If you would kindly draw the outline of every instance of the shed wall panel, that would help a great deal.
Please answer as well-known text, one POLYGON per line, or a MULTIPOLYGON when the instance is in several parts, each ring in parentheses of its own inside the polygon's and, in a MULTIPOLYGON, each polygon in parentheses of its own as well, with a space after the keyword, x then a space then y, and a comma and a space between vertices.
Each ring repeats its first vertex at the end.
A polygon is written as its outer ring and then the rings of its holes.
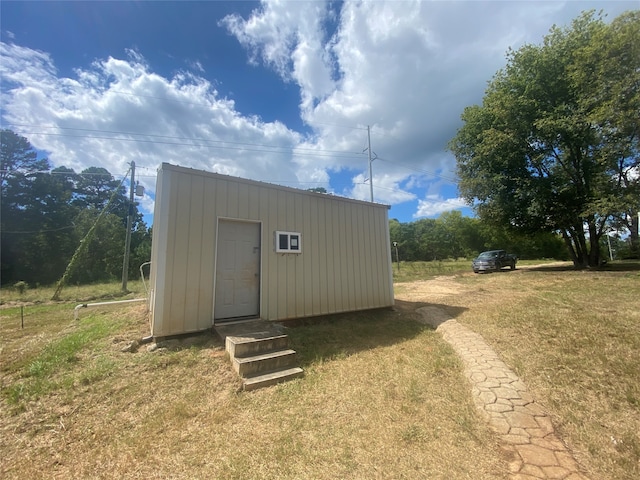
POLYGON ((177 194, 175 220, 175 228, 173 234, 172 269, 173 274, 171 280, 171 302, 169 312, 171 317, 175 321, 177 328, 183 331, 190 331, 186 322, 187 310, 186 297, 188 276, 187 263, 187 258, 189 247, 189 239, 191 235, 190 212, 191 196, 183 193, 191 190, 191 176, 181 174, 177 176, 176 182, 171 184, 176 186, 177 194))
MULTIPOLYGON (((293 273, 295 291, 293 316, 297 317, 301 317, 305 316, 305 309, 304 305, 305 299, 305 292, 304 283, 296 282, 295 279, 300 278, 304 278, 305 272, 304 263, 301 258, 296 258, 294 267, 295 269, 293 273)), ((304 210, 308 200, 308 196, 304 195, 298 195, 294 204, 294 226, 299 226, 300 230, 304 232, 304 210)), ((303 250, 305 246, 303 242, 303 250)))
MULTIPOLYGON (((313 313, 313 303, 314 299, 313 290, 308 282, 312 278, 313 272, 313 267, 310 261, 300 262, 301 265, 302 277, 307 280, 304 285, 301 296, 303 299, 303 309, 297 313, 303 316, 311 316, 313 313)), ((303 217, 300 224, 303 235, 303 254, 311 257, 312 253, 312 245, 306 246, 306 242, 310 241, 310 235, 312 223, 312 219, 310 214, 311 210, 311 196, 304 196, 302 202, 303 217)))
POLYGON ((166 265, 166 251, 168 231, 168 206, 169 196, 163 193, 166 187, 162 169, 157 175, 156 198, 154 208, 154 224, 155 238, 152 243, 151 255, 152 261, 150 267, 149 283, 150 287, 149 309, 151 317, 151 328, 152 334, 162 329, 162 322, 164 310, 163 302, 157 301, 156 294, 158 290, 164 292, 166 265))
POLYGON ((199 291, 198 314, 198 321, 203 325, 211 325, 213 322, 213 306, 215 263, 215 241, 217 230, 216 216, 212 208, 215 204, 217 181, 213 179, 209 179, 205 178, 203 197, 203 214, 201 220, 203 225, 202 229, 201 246, 201 265, 199 278, 197 287, 199 291))
POLYGON ((387 208, 383 206, 177 167, 164 163, 159 173, 152 252, 152 330, 156 337, 206 329, 213 324, 215 282, 217 226, 219 218, 261 222, 260 316, 267 320, 279 320, 388 306, 393 304, 392 280, 387 208), (275 231, 297 232, 301 234, 302 253, 275 253, 275 231))
POLYGON ((185 294, 185 318, 198 318, 198 327, 201 327, 201 323, 198 317, 198 303, 199 289, 198 285, 190 285, 192 277, 199 279, 201 267, 203 218, 202 201, 204 190, 204 179, 201 177, 192 177, 190 183, 189 190, 190 188, 188 222, 189 234, 186 239, 187 244, 186 255, 187 286, 185 294))

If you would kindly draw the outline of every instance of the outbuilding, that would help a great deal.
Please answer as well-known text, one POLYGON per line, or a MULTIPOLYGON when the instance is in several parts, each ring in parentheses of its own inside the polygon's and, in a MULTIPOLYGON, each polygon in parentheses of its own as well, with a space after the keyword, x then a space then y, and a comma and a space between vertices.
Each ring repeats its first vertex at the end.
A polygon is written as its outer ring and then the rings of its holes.
POLYGON ((152 335, 156 338, 206 330, 220 324, 246 319, 283 320, 392 306, 394 301, 388 218, 388 206, 181 167, 163 163, 158 171, 152 243, 149 300, 152 335))

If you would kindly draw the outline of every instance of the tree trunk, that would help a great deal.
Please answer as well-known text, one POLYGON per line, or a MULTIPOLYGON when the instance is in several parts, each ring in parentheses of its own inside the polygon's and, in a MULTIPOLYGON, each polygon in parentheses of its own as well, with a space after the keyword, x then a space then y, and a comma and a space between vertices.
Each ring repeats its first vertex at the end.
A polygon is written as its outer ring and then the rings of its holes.
POLYGON ((575 268, 581 268, 598 267, 600 258, 600 249, 599 242, 600 236, 598 236, 594 228, 590 228, 590 234, 588 243, 583 228, 573 228, 569 230, 563 230, 562 235, 575 268))
POLYGON ((636 211, 632 211, 630 218, 630 247, 632 255, 636 258, 640 257, 640 246, 639 229, 640 213, 636 211))
POLYGON ((571 259, 575 267, 579 267, 579 262, 578 258, 570 233, 563 229, 561 233, 571 259))
POLYGON ((590 217, 588 221, 589 239, 588 264, 587 266, 591 268, 600 266, 601 259, 600 254, 600 239, 603 233, 599 233, 597 226, 593 217, 590 217))
POLYGON ((600 236, 596 235, 591 235, 589 239, 590 245, 590 249, 588 259, 588 267, 596 267, 600 266, 601 259, 600 256, 600 236))

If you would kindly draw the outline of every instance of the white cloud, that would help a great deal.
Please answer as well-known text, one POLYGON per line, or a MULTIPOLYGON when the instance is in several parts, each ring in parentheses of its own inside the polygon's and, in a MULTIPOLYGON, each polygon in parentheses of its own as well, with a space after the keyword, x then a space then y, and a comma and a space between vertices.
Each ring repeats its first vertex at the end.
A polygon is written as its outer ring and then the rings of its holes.
MULTIPOLYGON (((288 184, 297 183, 296 168, 291 149, 300 143, 300 135, 278 122, 266 123, 255 117, 246 117, 237 112, 233 101, 220 97, 209 81, 191 73, 179 73, 168 79, 152 72, 139 52, 129 51, 127 59, 110 58, 96 62, 85 69, 77 69, 74 78, 58 77, 53 61, 48 54, 5 43, 0 45, 0 73, 3 79, 3 120, 19 133, 27 136, 34 147, 51 153, 49 159, 54 166, 65 166, 80 171, 91 166, 103 166, 117 177, 125 174, 132 160, 138 166, 155 172, 162 161, 238 176, 288 184)), ((154 190, 154 178, 148 175, 139 179, 148 189, 154 190)))
MULTIPOLYGON (((345 1, 337 15, 338 22, 334 32, 322 31, 322 19, 332 16, 331 6, 322 9, 316 1, 310 9, 307 2, 265 2, 246 21, 237 16, 227 18, 225 25, 250 52, 254 61, 261 59, 283 77, 296 82, 300 88, 300 116, 319 133, 314 142, 319 148, 360 151, 365 138, 362 130, 342 127, 372 125, 373 151, 392 162, 377 165, 374 184, 389 183, 391 190, 380 190, 375 197, 393 203, 412 196, 398 187, 403 181, 424 171, 439 171, 444 179, 453 177, 454 158, 443 153, 460 124, 459 116, 465 106, 480 102, 487 82, 504 63, 508 47, 517 48, 525 42, 538 43, 553 24, 568 24, 583 9, 605 6, 621 11, 629 6, 629 2, 550 2, 528 1, 431 2, 416 0, 383 2, 345 1), (393 161, 414 167, 414 171, 394 166, 393 161)), ((367 187, 360 184, 364 176, 354 176, 353 195, 359 198, 368 198, 367 187)), ((349 168, 350 162, 331 162, 332 168, 349 168)))
POLYGON ((468 206, 462 198, 455 198, 445 199, 438 195, 427 195, 427 197, 418 202, 418 208, 413 218, 430 217, 434 217, 448 211, 457 210, 468 206))
POLYGON ((454 185, 455 158, 446 152, 446 145, 460 124, 459 116, 465 106, 480 102, 488 79, 503 65, 506 49, 528 42, 539 43, 552 24, 566 25, 585 8, 606 8, 612 18, 630 6, 632 2, 506 2, 496 1, 462 2, 392 1, 299 2, 267 0, 246 19, 232 14, 219 22, 247 49, 249 60, 272 68, 283 80, 299 87, 301 119, 312 128, 312 135, 299 134, 280 122, 266 122, 238 111, 235 103, 217 92, 215 74, 209 67, 206 79, 199 59, 186 59, 187 68, 167 78, 154 72, 141 51, 128 50, 124 58, 110 57, 76 69, 73 77, 60 76, 50 54, 8 43, 0 44, 0 74, 2 78, 2 111, 4 124, 27 136, 34 146, 49 153, 54 166, 67 166, 79 171, 90 166, 104 166, 117 177, 125 173, 131 160, 148 175, 140 182, 153 191, 153 174, 162 161, 208 170, 305 188, 322 185, 339 175, 350 184, 336 187, 337 193, 369 200, 366 125, 371 125, 371 150, 381 159, 373 164, 374 201, 396 205, 421 198, 413 217, 430 216, 465 205, 458 199, 443 199, 439 188, 454 185))

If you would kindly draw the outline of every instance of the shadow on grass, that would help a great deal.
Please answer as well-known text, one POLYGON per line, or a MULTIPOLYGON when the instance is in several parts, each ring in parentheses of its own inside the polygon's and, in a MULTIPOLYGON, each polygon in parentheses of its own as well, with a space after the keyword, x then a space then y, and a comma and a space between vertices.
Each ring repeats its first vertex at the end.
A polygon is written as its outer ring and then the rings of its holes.
POLYGON ((398 344, 416 337, 426 330, 433 331, 435 327, 420 322, 421 316, 417 309, 426 306, 444 312, 448 318, 455 318, 465 309, 443 305, 420 302, 396 301, 395 307, 300 319, 283 323, 288 327, 286 332, 290 339, 291 347, 296 350, 300 366, 304 367, 316 362, 346 357, 361 351, 398 344))
MULTIPOLYGON (((398 344, 416 337, 425 331, 432 331, 446 319, 458 317, 466 308, 423 302, 413 302, 396 300, 394 307, 302 318, 285 321, 275 322, 287 328, 285 332, 290 341, 290 347, 297 352, 298 364, 303 368, 315 362, 341 358, 366 350, 398 344), (425 320, 424 315, 416 310, 428 306, 431 318, 425 320)), ((173 351, 189 349, 224 349, 224 343, 214 331, 207 331, 196 334, 184 335, 165 338, 158 342, 158 349, 173 351)))
POLYGON ((521 270, 525 270, 539 272, 569 272, 573 271, 596 272, 617 272, 621 273, 630 272, 640 272, 640 260, 626 260, 624 261, 616 261, 604 264, 598 267, 588 267, 583 268, 575 267, 572 263, 568 262, 561 264, 555 264, 532 266, 521 270))

